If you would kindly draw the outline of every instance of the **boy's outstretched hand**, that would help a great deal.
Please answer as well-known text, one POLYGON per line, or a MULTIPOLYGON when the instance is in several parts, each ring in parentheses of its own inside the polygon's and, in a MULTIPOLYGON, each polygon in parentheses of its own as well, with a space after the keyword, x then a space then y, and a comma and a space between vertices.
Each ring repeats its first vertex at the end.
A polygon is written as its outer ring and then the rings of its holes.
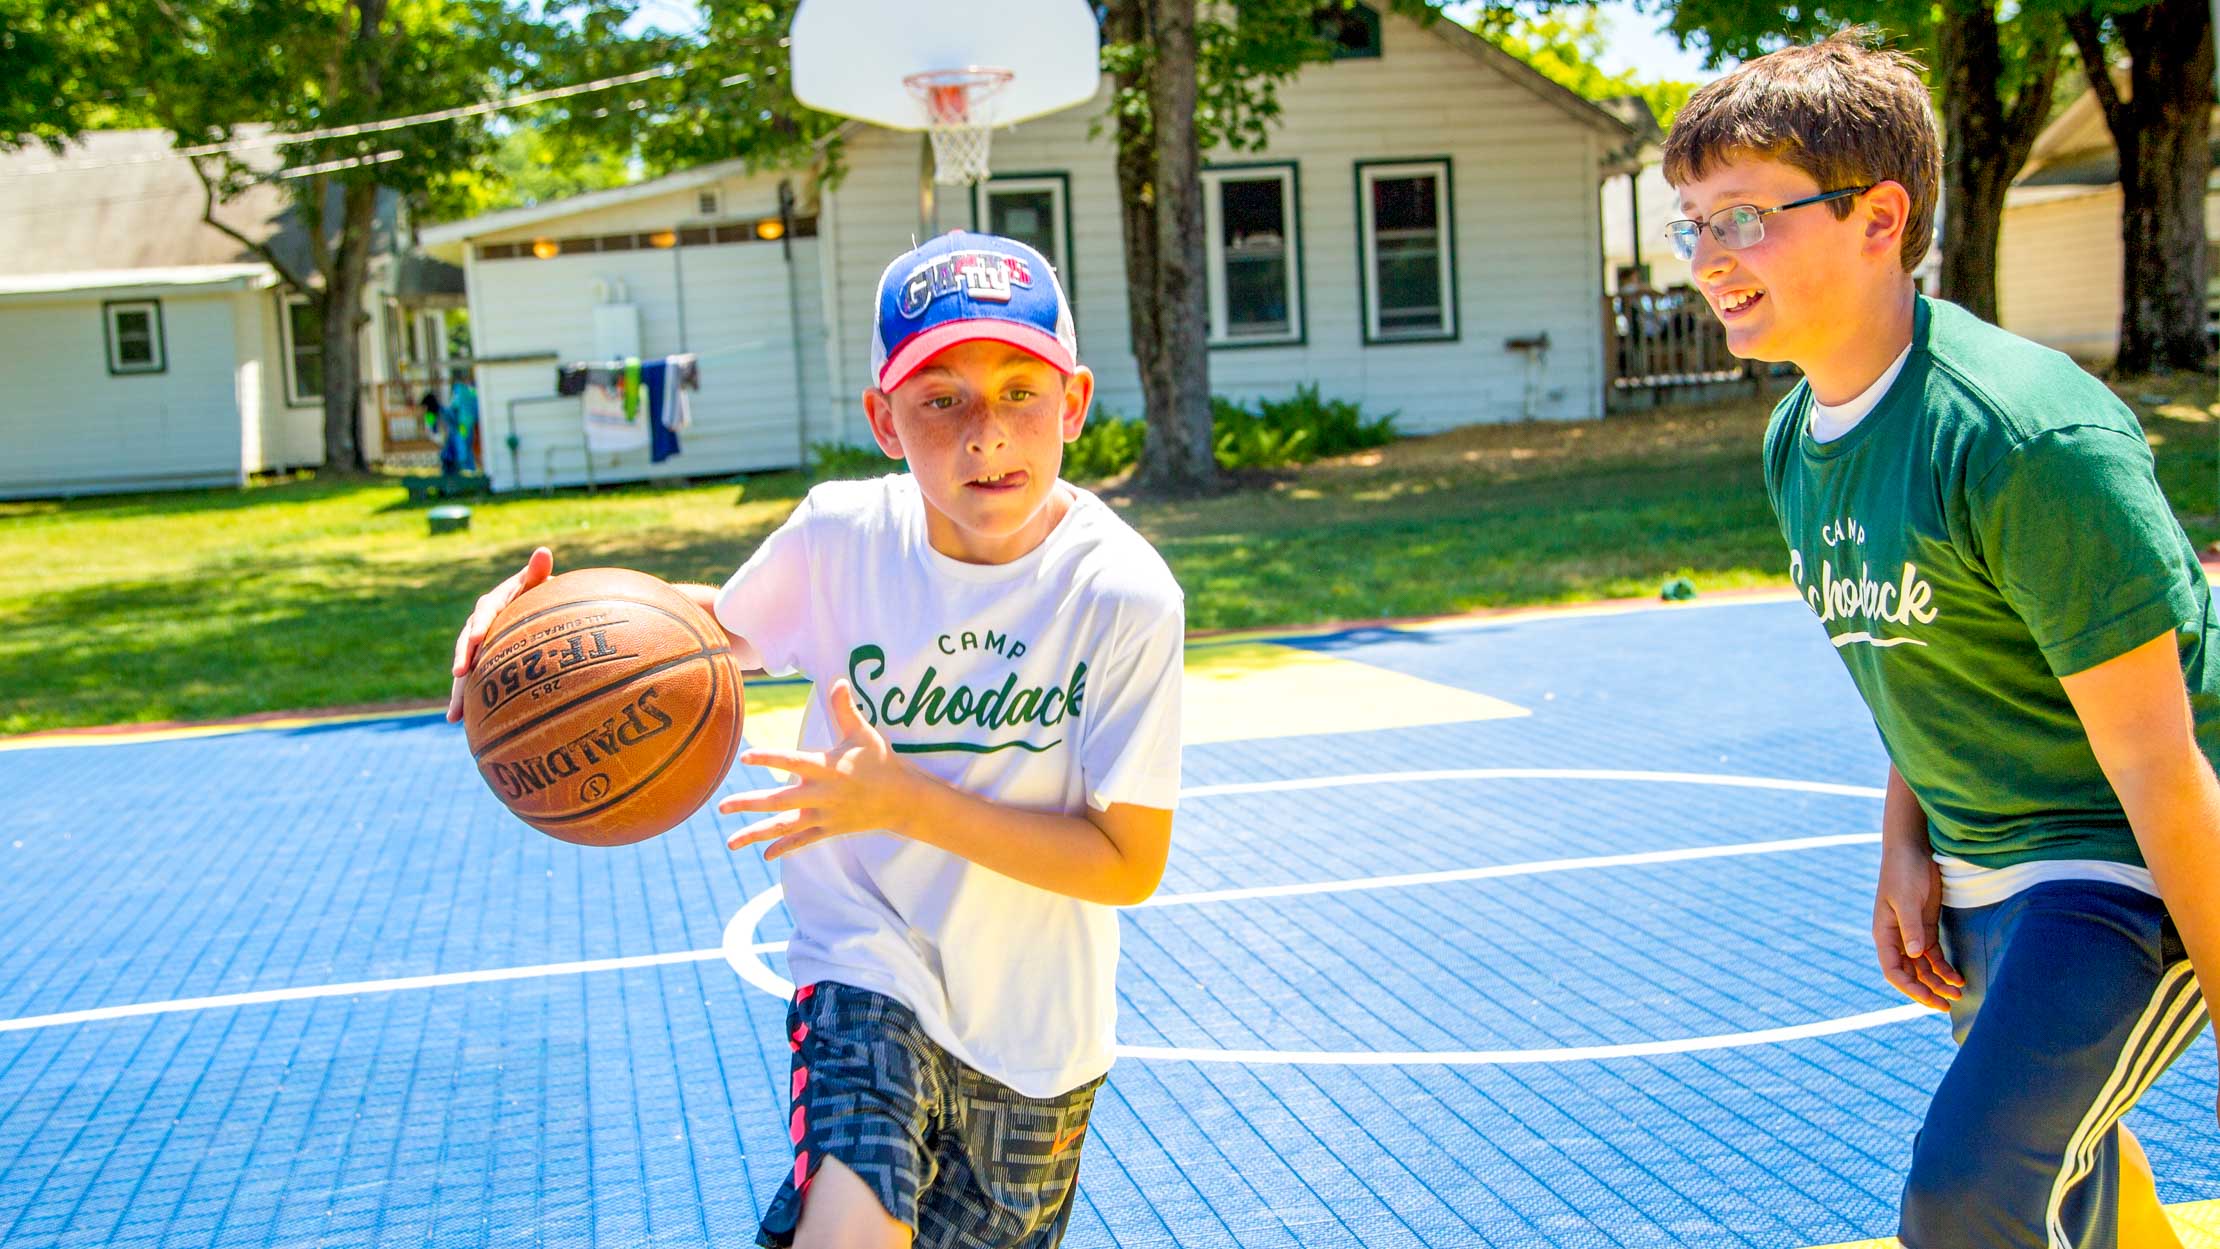
POLYGON ((722 814, 771 811, 781 813, 742 828, 727 840, 731 850, 768 841, 763 857, 768 861, 826 839, 852 833, 881 830, 899 831, 905 816, 915 810, 914 789, 926 777, 901 759, 878 730, 866 722, 855 705, 850 684, 845 678, 835 680, 828 693, 833 725, 841 739, 827 751, 781 751, 753 749, 740 755, 740 762, 791 774, 794 782, 781 787, 732 795, 719 801, 717 809, 722 814))
POLYGON ((451 722, 461 720, 464 695, 464 679, 470 672, 485 636, 498 613, 523 592, 547 580, 552 571, 552 553, 547 547, 534 549, 524 568, 481 596, 456 641, 452 669, 453 683, 446 718, 451 722))
POLYGON ((1880 966, 1889 983, 1917 1003, 1938 1010, 1946 1010, 1963 995, 1964 979, 1944 956, 1937 931, 1941 888, 1939 869, 1929 855, 1884 848, 1871 927, 1880 966))

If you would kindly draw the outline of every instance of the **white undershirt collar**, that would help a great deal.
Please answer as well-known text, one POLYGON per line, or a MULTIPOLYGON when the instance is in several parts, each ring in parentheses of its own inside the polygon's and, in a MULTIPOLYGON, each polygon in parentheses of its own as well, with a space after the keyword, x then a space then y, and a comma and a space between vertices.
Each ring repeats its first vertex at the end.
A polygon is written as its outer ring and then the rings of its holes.
POLYGON ((1822 444, 1833 441, 1850 431, 1876 406, 1902 371, 1912 345, 1908 343, 1883 373, 1862 393, 1840 405, 1826 405, 1813 396, 1807 429, 1813 440, 1822 444))

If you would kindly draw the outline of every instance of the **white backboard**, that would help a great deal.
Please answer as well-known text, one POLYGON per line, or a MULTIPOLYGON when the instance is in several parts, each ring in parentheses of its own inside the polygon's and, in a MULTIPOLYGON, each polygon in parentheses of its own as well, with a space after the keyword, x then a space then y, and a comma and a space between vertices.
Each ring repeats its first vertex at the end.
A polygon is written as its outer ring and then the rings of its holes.
POLYGON ((799 102, 821 111, 853 117, 892 129, 923 130, 927 114, 903 79, 917 72, 992 66, 1013 71, 1011 81, 987 103, 991 125, 1002 126, 1081 104, 1095 95, 1100 77, 1099 30, 1092 6, 1084 0, 802 0, 789 31, 793 90, 799 102))

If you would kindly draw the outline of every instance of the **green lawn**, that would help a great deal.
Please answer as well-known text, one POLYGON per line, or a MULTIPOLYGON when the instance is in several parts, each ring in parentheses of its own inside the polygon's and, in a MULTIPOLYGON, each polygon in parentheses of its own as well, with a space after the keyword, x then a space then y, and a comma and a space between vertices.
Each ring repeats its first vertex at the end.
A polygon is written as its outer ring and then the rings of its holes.
MULTIPOLYGON (((451 636, 475 598, 541 541, 555 548, 559 569, 619 563, 675 580, 720 581, 795 504, 805 483, 787 473, 713 485, 477 500, 469 533, 434 537, 399 485, 295 482, 235 490, 0 505, 0 561, 15 571, 0 598, 0 732, 444 698, 451 636)), ((1104 493, 1162 549, 1188 592, 1190 626, 1200 629, 1289 625, 1653 593, 1667 576, 1689 574, 1703 590, 1784 583, 1785 560, 1761 490, 1757 457, 1767 400, 1668 410, 1593 423, 1472 427, 1302 469, 1265 486, 1199 502, 1131 502, 1109 486, 1104 493)), ((2220 538, 2215 449, 2220 413, 2209 378, 2119 384, 2146 423, 2170 497, 2199 546, 2220 538)))

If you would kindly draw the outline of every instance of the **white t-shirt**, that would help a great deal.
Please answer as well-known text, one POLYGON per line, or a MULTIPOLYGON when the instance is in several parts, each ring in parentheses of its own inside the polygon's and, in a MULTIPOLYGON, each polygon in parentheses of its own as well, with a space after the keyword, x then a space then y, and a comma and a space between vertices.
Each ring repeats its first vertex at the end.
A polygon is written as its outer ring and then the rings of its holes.
MULTIPOLYGON (((863 713, 911 763, 961 789, 1006 805, 1075 815, 1123 803, 1171 810, 1177 803, 1184 616, 1182 592, 1157 552, 1092 494, 1060 482, 1072 505, 1039 547, 1006 565, 965 564, 930 548, 922 496, 910 475, 819 485, 722 588, 715 603, 719 621, 754 646, 771 673, 803 672, 816 684, 800 736, 802 749, 826 749, 836 742, 823 699, 834 678, 849 677, 863 713)), ((796 925, 786 953, 795 984, 831 980, 886 994, 913 1009, 929 1037, 957 1058, 1030 1098, 1054 1097, 1105 1073, 1113 1057, 1118 924, 1115 910, 1027 885, 925 844, 882 832, 834 838, 781 858, 785 901, 796 925)))
POLYGON ((1820 403, 1813 396, 1808 427, 1811 436, 1816 442, 1828 443, 1850 431, 1879 403, 1903 369, 1911 349, 1909 342, 1888 368, 1864 391, 1844 404, 1831 406, 1820 403))

